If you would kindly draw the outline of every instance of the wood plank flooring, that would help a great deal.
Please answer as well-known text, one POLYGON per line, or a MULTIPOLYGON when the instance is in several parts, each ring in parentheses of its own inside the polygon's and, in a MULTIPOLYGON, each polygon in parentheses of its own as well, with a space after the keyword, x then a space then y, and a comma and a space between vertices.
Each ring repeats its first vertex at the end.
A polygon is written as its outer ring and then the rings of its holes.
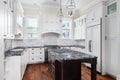
MULTIPOLYGON (((53 80, 49 72, 48 71, 48 65, 46 64, 36 64, 32 65, 28 65, 26 71, 24 75, 23 80, 53 80)), ((87 67, 83 66, 82 67, 82 80, 91 80, 90 77, 90 71, 87 67)), ((97 80, 116 80, 112 78, 111 77, 106 75, 107 76, 102 76, 98 74, 97 75, 97 80)))

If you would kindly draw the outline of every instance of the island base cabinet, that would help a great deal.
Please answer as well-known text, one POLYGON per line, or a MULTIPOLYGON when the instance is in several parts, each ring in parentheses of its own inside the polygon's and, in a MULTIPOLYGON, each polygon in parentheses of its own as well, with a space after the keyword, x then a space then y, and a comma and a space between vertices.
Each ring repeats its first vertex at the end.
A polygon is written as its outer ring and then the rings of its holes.
POLYGON ((79 63, 68 61, 69 62, 65 61, 67 62, 62 62, 56 61, 55 64, 56 68, 55 66, 55 80, 81 80, 81 64, 79 63))

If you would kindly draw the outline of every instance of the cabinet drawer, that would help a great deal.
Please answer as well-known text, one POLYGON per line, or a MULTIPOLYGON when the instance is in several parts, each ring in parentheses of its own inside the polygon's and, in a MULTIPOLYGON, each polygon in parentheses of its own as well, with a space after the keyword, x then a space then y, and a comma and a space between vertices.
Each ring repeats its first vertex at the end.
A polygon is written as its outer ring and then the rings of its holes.
POLYGON ((44 51, 44 48, 40 48, 40 51, 44 51))
POLYGON ((43 55, 44 57, 44 52, 30 52, 30 56, 42 56, 43 55))
POLYGON ((44 48, 31 48, 31 51, 44 51, 44 48))
POLYGON ((30 57, 30 63, 35 63, 40 62, 44 62, 44 56, 32 56, 34 57, 30 57))
POLYGON ((44 62, 44 57, 42 56, 38 57, 37 58, 37 62, 44 62))

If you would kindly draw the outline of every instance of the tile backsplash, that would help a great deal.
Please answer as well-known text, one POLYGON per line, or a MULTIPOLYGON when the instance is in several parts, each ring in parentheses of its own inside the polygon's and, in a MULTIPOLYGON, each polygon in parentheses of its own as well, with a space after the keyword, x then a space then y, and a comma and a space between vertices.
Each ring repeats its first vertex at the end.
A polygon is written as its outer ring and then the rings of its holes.
POLYGON ((59 39, 57 43, 55 41, 55 44, 54 43, 52 40, 52 44, 51 43, 51 39, 50 41, 49 38, 46 44, 46 41, 42 40, 44 39, 19 39, 21 40, 17 39, 19 40, 15 39, 6 39, 5 41, 4 39, 5 45, 5 51, 6 51, 13 48, 23 46, 37 46, 50 45, 50 43, 52 45, 82 45, 85 46, 85 41, 79 41, 81 40, 76 41, 71 39, 59 39))
POLYGON ((12 40, 10 39, 5 39, 4 42, 5 51, 12 49, 12 40))

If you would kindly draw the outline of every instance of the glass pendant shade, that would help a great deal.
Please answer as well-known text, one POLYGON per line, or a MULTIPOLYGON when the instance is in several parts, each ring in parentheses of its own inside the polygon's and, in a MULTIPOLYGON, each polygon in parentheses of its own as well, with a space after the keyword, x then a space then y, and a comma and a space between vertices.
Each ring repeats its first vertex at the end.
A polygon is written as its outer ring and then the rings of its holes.
POLYGON ((76 4, 75 4, 74 0, 68 0, 68 3, 66 4, 66 8, 72 10, 76 8, 76 4))

